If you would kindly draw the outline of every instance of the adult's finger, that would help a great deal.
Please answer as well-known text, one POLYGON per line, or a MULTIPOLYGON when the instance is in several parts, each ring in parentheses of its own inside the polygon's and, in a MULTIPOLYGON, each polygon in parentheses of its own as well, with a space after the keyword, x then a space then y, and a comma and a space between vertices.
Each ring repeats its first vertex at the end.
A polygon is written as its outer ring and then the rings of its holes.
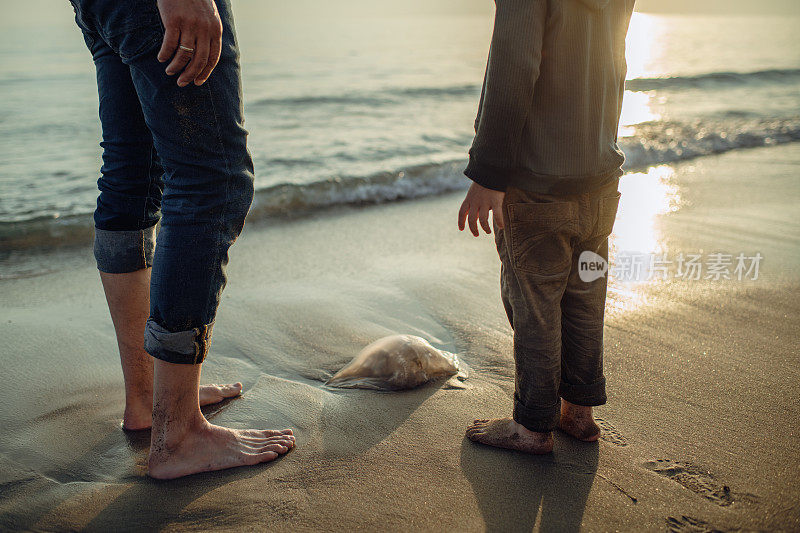
POLYGON ((174 75, 182 71, 191 61, 196 50, 195 37, 184 32, 181 36, 180 44, 177 51, 168 65, 165 70, 168 75, 174 75))
POLYGON ((221 31, 211 34, 210 48, 208 56, 208 60, 205 67, 195 80, 195 84, 198 85, 205 83, 218 63, 221 51, 221 31))
POLYGON ((190 62, 184 69, 177 81, 177 84, 182 87, 194 82, 197 77, 203 70, 206 66, 210 49, 210 42, 207 36, 200 34, 196 40, 196 48, 190 62))
POLYGON ((497 225, 499 229, 504 229, 504 220, 502 202, 497 202, 492 206, 493 216, 493 220, 497 225))
POLYGON ((468 200, 464 200, 461 205, 458 215, 458 226, 460 231, 464 231, 465 227, 466 218, 469 211, 469 205, 467 201, 468 200))
POLYGON ((474 208, 471 208, 468 217, 468 224, 471 232, 475 237, 479 237, 479 232, 477 224, 478 209, 474 208))
POLYGON ((482 227, 487 234, 491 234, 491 229, 489 223, 488 218, 490 207, 485 206, 480 209, 479 214, 479 220, 482 227))
POLYGON ((157 58, 162 63, 172 58, 180 42, 180 30, 178 26, 174 24, 170 24, 165 29, 165 34, 162 41, 162 45, 158 53, 157 58))

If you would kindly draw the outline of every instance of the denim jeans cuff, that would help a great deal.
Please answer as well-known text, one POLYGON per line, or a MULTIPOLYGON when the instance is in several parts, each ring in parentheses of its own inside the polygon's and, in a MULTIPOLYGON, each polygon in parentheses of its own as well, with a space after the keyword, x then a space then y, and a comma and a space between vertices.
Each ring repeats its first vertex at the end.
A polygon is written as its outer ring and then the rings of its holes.
POLYGON ((562 380, 559 387, 559 396, 565 400, 573 404, 583 406, 597 406, 605 404, 607 400, 606 393, 606 379, 603 377, 595 383, 578 385, 568 383, 562 380))
POLYGON ((534 408, 526 407, 519 399, 515 397, 513 415, 514 420, 528 429, 537 432, 548 432, 552 431, 557 427, 560 416, 560 406, 558 402, 554 406, 545 408, 534 408))
POLYGON ((150 317, 146 324, 144 340, 144 348, 151 356, 166 362, 178 364, 198 364, 202 363, 208 352, 212 335, 213 323, 196 328, 176 332, 172 332, 161 326, 150 317))
POLYGON ((138 230, 111 231, 95 228, 94 250, 98 271, 115 274, 134 272, 152 266, 156 236, 156 224, 149 228, 138 230))

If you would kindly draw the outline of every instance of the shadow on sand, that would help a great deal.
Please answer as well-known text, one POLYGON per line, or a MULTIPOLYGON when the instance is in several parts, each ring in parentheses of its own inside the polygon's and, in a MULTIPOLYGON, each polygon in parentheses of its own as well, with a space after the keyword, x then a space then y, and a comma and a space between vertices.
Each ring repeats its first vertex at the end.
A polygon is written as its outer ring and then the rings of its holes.
POLYGON ((487 532, 529 532, 533 530, 539 514, 539 530, 543 532, 560 532, 579 531, 588 497, 598 466, 599 447, 597 443, 583 443, 561 434, 555 434, 555 453, 541 456, 534 456, 474 443, 465 438, 461 450, 461 468, 476 494, 487 532))
POLYGON ((85 526, 84 531, 153 531, 188 520, 194 523, 212 518, 216 528, 237 527, 237 523, 226 524, 226 517, 230 515, 223 509, 209 511, 212 516, 200 516, 196 513, 184 515, 185 508, 198 499, 224 485, 262 474, 266 470, 272 467, 277 463, 272 462, 264 464, 196 475, 169 481, 158 481, 146 477, 134 483, 107 505, 85 526))
POLYGON ((439 390, 445 384, 441 381, 428 384, 412 390, 387 392, 357 389, 331 389, 331 399, 323 409, 321 419, 321 432, 324 452, 326 457, 332 459, 343 456, 359 456, 387 438, 411 416, 425 401, 439 390), (349 428, 334 430, 325 428, 349 428), (359 435, 356 440, 352 435, 359 435))

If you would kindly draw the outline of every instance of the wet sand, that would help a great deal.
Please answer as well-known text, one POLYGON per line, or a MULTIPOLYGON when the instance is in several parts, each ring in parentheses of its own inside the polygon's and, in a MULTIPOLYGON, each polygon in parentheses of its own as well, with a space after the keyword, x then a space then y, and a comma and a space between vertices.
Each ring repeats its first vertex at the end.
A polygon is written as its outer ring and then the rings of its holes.
POLYGON ((216 325, 212 352, 204 369, 204 382, 243 381, 245 395, 205 412, 216 423, 237 427, 294 427, 298 448, 272 464, 158 483, 145 476, 148 434, 125 434, 119 427, 124 398, 115 340, 90 250, 65 251, 51 260, 64 268, 48 275, 0 281, 0 428, 0 529, 70 530, 199 529, 337 529, 543 531, 800 529, 799 383, 800 271, 800 223, 798 219, 800 144, 709 157, 675 166, 675 174, 654 185, 650 176, 624 176, 618 243, 650 241, 667 245, 670 257, 682 252, 760 252, 764 257, 757 281, 659 281, 613 284, 606 330, 606 368, 610 402, 595 411, 605 431, 600 443, 586 444, 556 433, 554 454, 538 458, 476 445, 463 437, 470 420, 510 414, 513 379, 510 332, 498 296, 498 261, 491 240, 458 234, 455 223, 460 194, 362 209, 342 209, 292 221, 251 224, 232 251, 230 281, 216 325), (401 393, 328 389, 322 384, 369 342, 394 332, 423 336, 436 347, 459 354, 473 369, 467 382, 452 380, 401 393), (666 190, 680 198, 678 210, 664 214, 645 206, 666 190))

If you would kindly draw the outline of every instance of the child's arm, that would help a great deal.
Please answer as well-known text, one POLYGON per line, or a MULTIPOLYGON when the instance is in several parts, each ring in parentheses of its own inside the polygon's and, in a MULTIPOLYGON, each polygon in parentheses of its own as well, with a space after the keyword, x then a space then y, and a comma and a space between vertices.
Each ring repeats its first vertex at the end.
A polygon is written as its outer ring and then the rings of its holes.
POLYGON ((547 14, 547 0, 496 0, 495 23, 480 105, 475 127, 476 133, 470 152, 470 162, 465 172, 469 178, 486 188, 497 190, 506 190, 508 173, 519 166, 518 156, 523 129, 531 111, 535 83, 539 77, 543 38, 547 14))
POLYGON ((458 214, 458 227, 463 232, 467 221, 472 235, 479 236, 478 220, 486 233, 491 233, 488 217, 490 210, 499 229, 504 227, 502 207, 506 189, 508 172, 519 165, 517 158, 522 132, 531 109, 534 87, 539 75, 544 29, 547 13, 547 0, 496 0, 495 24, 476 126, 476 133, 470 152, 470 162, 464 173, 474 182, 469 190, 458 214))

